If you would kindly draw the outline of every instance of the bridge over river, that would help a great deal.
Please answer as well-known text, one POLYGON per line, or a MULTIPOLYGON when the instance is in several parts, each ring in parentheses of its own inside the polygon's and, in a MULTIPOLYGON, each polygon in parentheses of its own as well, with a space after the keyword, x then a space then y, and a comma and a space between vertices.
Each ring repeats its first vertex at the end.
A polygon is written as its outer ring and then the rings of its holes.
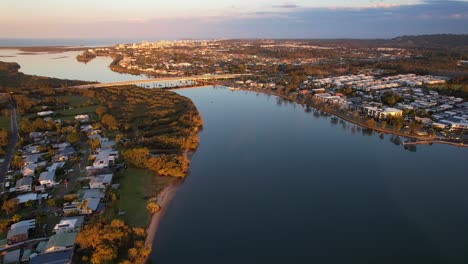
POLYGON ((117 82, 101 83, 82 85, 70 87, 68 88, 79 88, 83 89, 104 87, 121 86, 130 85, 134 85, 150 83, 178 82, 194 82, 201 81, 205 82, 215 80, 222 80, 235 79, 248 76, 251 76, 251 74, 225 74, 223 75, 202 75, 188 76, 168 77, 156 78, 150 79, 136 80, 117 82))

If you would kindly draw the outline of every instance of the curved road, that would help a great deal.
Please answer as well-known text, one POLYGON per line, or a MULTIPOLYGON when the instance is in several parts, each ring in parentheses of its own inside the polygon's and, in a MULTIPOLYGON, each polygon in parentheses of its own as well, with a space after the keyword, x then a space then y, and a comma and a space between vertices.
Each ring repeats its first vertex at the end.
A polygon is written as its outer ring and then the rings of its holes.
POLYGON ((12 158, 14 154, 15 150, 18 140, 19 137, 18 132, 17 118, 16 111, 16 105, 15 107, 13 103, 10 108, 10 119, 11 123, 10 138, 5 157, 4 162, 1 164, 0 169, 0 184, 2 184, 1 188, 3 189, 3 184, 5 180, 5 177, 10 165, 12 158))

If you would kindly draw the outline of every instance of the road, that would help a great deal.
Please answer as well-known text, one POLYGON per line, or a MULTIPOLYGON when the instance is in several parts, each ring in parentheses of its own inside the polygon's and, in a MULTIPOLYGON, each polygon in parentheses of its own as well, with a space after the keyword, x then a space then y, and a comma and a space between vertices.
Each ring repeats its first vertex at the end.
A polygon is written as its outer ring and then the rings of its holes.
POLYGON ((10 108, 10 118, 11 126, 9 143, 7 147, 7 150, 4 161, 1 165, 0 168, 0 184, 4 185, 3 184, 5 181, 5 177, 8 170, 14 154, 18 140, 19 137, 18 132, 18 125, 17 121, 16 106, 12 105, 10 108))

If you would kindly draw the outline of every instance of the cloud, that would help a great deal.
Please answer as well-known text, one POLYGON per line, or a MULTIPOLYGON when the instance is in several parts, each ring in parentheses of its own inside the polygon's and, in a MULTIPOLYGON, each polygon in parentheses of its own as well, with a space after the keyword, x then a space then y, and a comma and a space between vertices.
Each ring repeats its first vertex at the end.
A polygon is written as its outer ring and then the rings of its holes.
POLYGON ((357 8, 310 8, 304 7, 278 8, 263 12, 248 12, 241 9, 232 9, 219 15, 199 15, 175 17, 160 17, 152 19, 129 18, 120 20, 75 22, 63 21, 59 23, 37 23, 33 25, 18 23, 13 28, 6 23, 0 23, 0 30, 3 36, 14 37, 26 36, 31 37, 104 37, 137 38, 150 40, 155 39, 202 38, 389 38, 401 35, 410 35, 444 33, 468 34, 468 1, 438 0, 430 1, 426 0, 417 4, 384 6, 375 5, 357 8))
POLYGON ((275 5, 271 6, 274 8, 287 9, 295 9, 301 7, 295 4, 283 4, 281 5, 275 5))

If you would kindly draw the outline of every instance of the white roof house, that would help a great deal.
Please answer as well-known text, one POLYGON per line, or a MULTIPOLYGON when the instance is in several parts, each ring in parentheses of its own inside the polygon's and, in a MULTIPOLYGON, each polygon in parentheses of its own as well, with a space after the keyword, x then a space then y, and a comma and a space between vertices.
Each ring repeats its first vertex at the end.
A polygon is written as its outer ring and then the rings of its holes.
POLYGON ((25 203, 29 201, 33 201, 37 200, 37 196, 38 197, 36 193, 27 193, 29 194, 18 195, 16 199, 17 199, 19 200, 19 204, 25 203))
POLYGON ((29 219, 31 220, 27 220, 21 221, 11 225, 10 229, 12 229, 20 227, 25 227, 25 226, 30 228, 31 229, 35 228, 36 224, 36 220, 34 219, 29 219))
POLYGON ((51 171, 46 171, 41 173, 39 177, 39 181, 41 185, 44 185, 51 186, 55 184, 55 170, 51 171))
POLYGON ((102 175, 99 175, 91 179, 89 184, 91 189, 104 189, 112 183, 113 174, 106 174, 102 175))
POLYGON ((67 217, 62 219, 53 229, 54 233, 69 232, 76 232, 80 231, 80 230, 83 225, 84 221, 84 217, 82 216, 77 216, 75 217, 67 217))

